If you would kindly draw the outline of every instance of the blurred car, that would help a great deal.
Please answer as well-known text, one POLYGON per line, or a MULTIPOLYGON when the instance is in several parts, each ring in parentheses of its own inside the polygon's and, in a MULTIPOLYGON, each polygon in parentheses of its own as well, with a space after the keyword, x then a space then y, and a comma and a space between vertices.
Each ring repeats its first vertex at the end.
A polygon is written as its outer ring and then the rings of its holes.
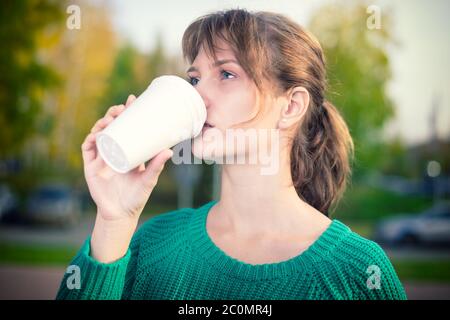
POLYGON ((439 245, 450 246, 450 202, 446 201, 437 202, 437 203, 430 208, 420 213, 399 215, 394 217, 385 219, 378 224, 375 230, 375 239, 377 242, 395 245, 439 245))
POLYGON ((78 196, 70 186, 59 184, 41 186, 32 192, 27 201, 25 219, 29 222, 36 224, 42 224, 64 226, 73 226, 79 223, 81 216, 81 204, 78 196))
POLYGON ((18 208, 18 204, 19 204, 17 196, 13 193, 11 189, 5 184, 1 184, 0 187, 0 221, 4 221, 10 219, 11 216, 15 214, 18 208))

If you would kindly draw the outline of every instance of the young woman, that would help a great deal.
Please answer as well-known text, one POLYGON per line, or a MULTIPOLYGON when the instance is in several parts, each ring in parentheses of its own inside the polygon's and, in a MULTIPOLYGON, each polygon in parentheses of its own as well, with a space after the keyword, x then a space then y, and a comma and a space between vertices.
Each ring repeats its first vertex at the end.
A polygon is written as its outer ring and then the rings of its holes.
MULTIPOLYGON (((324 56, 318 41, 299 25, 282 15, 266 12, 251 13, 244 10, 230 10, 200 17, 187 28, 183 37, 183 54, 190 64, 187 77, 204 100, 207 110, 207 124, 201 137, 213 129, 225 136, 225 131, 236 128, 277 130, 277 141, 269 140, 271 146, 278 146, 279 167, 273 174, 261 174, 262 163, 223 163, 222 168, 220 200, 209 202, 198 208, 185 208, 162 214, 147 221, 135 232, 139 217, 166 162, 174 153, 166 149, 148 163, 127 174, 117 174, 107 167, 95 150, 95 135, 132 103, 134 96, 130 96, 126 104, 112 107, 94 126, 82 146, 85 176, 91 195, 97 206, 97 215, 93 231, 71 264, 77 267, 81 281, 76 286, 74 274, 66 273, 56 298, 64 299, 406 299, 404 290, 387 256, 377 244, 356 234, 340 221, 328 218, 329 208, 339 200, 349 178, 353 144, 347 126, 335 107, 325 99, 326 77, 324 56)), ((194 155, 206 159, 252 155, 250 148, 231 149, 219 147, 209 140, 196 138, 192 146, 194 155)), ((258 136, 258 143, 267 141, 258 136)))

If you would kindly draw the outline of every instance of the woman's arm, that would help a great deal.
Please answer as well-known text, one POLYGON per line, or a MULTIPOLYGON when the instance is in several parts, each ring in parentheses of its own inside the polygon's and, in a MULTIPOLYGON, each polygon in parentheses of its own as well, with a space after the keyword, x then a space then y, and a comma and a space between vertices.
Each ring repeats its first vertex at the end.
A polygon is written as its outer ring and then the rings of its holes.
POLYGON ((109 168, 97 151, 95 135, 106 127, 128 107, 132 104, 136 98, 130 94, 125 105, 120 105, 109 108, 105 116, 97 121, 81 146, 84 168, 84 174, 90 194, 97 207, 97 213, 94 230, 74 259, 63 279, 56 299, 118 299, 122 297, 125 283, 129 283, 128 279, 133 276, 135 263, 129 263, 136 255, 140 240, 139 232, 133 236, 143 209, 157 183, 159 176, 163 169, 165 163, 174 153, 170 150, 164 150, 158 154, 150 161, 124 174, 118 173, 109 168))
POLYGON ((80 250, 76 255, 70 264, 68 270, 72 270, 65 274, 61 282, 59 290, 55 299, 62 300, 83 300, 98 299, 102 300, 127 299, 131 296, 136 273, 137 259, 143 235, 143 229, 139 229, 133 236, 129 246, 123 255, 114 261, 107 263, 101 262, 92 256, 92 236, 88 237, 80 250))

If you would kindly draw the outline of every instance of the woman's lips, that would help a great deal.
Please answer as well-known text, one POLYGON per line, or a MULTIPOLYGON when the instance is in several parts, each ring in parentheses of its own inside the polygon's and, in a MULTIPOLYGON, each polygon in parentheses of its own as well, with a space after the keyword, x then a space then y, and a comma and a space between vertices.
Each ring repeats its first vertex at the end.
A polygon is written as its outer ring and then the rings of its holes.
POLYGON ((205 122, 205 123, 202 129, 202 133, 209 129, 215 127, 211 125, 210 124, 205 122))

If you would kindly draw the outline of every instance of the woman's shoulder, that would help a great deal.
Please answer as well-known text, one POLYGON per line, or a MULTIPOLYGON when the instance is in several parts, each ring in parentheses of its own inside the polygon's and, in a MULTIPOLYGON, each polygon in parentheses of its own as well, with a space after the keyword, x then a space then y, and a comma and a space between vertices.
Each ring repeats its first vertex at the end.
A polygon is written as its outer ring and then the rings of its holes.
POLYGON ((339 229, 340 236, 336 238, 336 240, 333 245, 333 249, 330 256, 334 259, 339 257, 344 260, 348 264, 360 264, 363 262, 374 262, 372 263, 383 262, 389 260, 386 253, 379 244, 374 241, 362 236, 355 232, 348 226, 342 222, 336 219, 332 221, 338 231, 339 229))
POLYGON ((387 254, 381 246, 374 241, 364 237, 353 231, 347 225, 334 219, 334 223, 342 230, 342 235, 335 244, 333 248, 326 259, 334 264, 339 264, 338 269, 345 270, 344 274, 346 278, 351 279, 352 282, 361 287, 361 292, 366 292, 369 296, 376 294, 383 298, 403 299, 406 298, 403 287, 387 254))

